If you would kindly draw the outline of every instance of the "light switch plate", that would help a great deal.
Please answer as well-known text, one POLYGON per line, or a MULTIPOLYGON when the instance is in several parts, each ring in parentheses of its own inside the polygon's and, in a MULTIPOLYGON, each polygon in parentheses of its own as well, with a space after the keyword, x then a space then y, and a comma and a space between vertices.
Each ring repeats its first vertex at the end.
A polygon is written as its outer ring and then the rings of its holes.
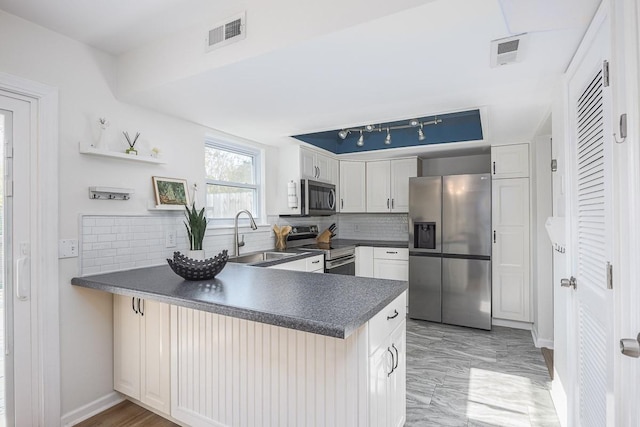
POLYGON ((70 258, 78 256, 78 240, 74 239, 60 239, 59 242, 59 258, 70 258))
POLYGON ((177 246, 177 234, 176 230, 169 230, 166 232, 165 239, 165 247, 168 248, 172 248, 177 246))

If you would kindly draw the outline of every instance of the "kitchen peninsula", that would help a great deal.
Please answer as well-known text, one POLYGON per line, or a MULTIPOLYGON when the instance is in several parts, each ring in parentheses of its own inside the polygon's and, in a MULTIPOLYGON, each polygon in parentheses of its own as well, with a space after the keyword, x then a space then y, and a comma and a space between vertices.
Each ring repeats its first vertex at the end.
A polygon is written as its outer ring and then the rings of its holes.
POLYGON ((167 265, 75 278, 71 284, 114 293, 114 388, 164 416, 192 426, 233 425, 308 425, 382 426, 403 425, 405 416, 405 348, 406 282, 289 271, 241 265, 230 263, 214 280, 189 283, 173 273, 167 265))

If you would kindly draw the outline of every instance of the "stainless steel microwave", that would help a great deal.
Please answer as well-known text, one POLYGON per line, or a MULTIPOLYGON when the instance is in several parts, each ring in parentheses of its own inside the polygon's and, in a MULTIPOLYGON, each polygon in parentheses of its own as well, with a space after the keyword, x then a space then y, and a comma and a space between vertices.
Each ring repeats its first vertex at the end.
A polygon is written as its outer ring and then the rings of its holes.
POLYGON ((335 185, 321 182, 303 179, 301 182, 301 204, 302 210, 301 214, 307 216, 326 216, 336 214, 336 196, 335 185))

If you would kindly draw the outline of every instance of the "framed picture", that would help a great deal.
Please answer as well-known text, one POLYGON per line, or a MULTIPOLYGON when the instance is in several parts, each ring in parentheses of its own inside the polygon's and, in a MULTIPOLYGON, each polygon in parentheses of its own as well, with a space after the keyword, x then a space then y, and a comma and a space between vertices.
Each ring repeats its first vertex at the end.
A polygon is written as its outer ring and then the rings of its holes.
POLYGON ((187 181, 183 179, 179 179, 153 176, 152 179, 156 205, 161 206, 171 206, 190 205, 187 185, 187 181))

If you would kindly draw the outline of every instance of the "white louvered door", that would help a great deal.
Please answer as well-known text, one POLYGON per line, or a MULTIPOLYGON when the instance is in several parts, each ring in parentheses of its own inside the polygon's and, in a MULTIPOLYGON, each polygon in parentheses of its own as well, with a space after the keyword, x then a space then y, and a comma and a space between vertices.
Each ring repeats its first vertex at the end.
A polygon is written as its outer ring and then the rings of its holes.
POLYGON ((611 425, 613 402, 613 293, 608 287, 607 267, 612 258, 613 227, 612 220, 612 187, 611 170, 612 166, 611 89, 608 85, 604 63, 609 51, 609 19, 603 19, 596 34, 569 83, 570 157, 572 172, 570 176, 572 219, 570 256, 573 273, 577 280, 577 287, 573 296, 573 326, 574 345, 570 345, 575 353, 569 356, 569 364, 575 363, 573 397, 570 403, 570 415, 573 419, 572 425, 587 426, 602 426, 611 425))

